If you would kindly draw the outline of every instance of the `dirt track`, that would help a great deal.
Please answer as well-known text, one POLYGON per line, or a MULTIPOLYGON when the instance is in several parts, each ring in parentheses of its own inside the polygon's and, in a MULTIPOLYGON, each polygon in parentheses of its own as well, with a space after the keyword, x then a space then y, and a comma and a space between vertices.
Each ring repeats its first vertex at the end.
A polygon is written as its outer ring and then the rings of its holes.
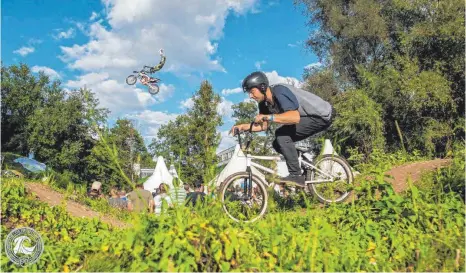
MULTIPOLYGON (((113 217, 102 214, 94 211, 87 207, 76 202, 70 200, 66 200, 67 207, 67 211, 73 216, 77 217, 90 218, 100 218, 101 221, 111 225, 115 227, 125 227, 128 225, 118 220, 113 217)), ((51 206, 59 205, 64 198, 63 194, 57 192, 53 190, 47 186, 43 184, 37 183, 25 183, 26 188, 29 192, 33 192, 38 198, 40 200, 47 203, 51 206)))
POLYGON ((407 180, 409 176, 414 183, 419 180, 424 172, 438 169, 438 168, 446 166, 451 163, 451 159, 436 159, 434 160, 405 164, 392 169, 385 174, 389 175, 394 177, 386 179, 392 183, 394 190, 398 193, 404 191, 408 186, 407 180))
MULTIPOLYGON (((394 177, 388 179, 393 185, 396 192, 402 192, 408 187, 407 180, 409 176, 413 182, 418 181, 423 173, 427 171, 431 171, 447 165, 452 161, 449 159, 436 159, 434 160, 412 163, 410 163, 396 167, 387 172, 386 174, 394 177)), ((67 210, 72 216, 79 217, 92 218, 96 217, 101 219, 104 222, 116 227, 127 227, 128 225, 112 217, 96 212, 85 206, 67 199, 67 210)), ((57 192, 42 184, 36 183, 26 183, 26 188, 31 192, 35 193, 40 200, 47 203, 51 206, 59 205, 64 198, 63 194, 57 192)))

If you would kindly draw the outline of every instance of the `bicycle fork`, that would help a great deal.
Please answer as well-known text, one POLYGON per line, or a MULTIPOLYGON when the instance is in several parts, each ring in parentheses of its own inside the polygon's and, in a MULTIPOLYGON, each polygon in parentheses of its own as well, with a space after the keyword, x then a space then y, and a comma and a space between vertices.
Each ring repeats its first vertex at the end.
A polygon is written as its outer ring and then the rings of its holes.
POLYGON ((248 172, 248 176, 249 182, 247 183, 245 178, 243 182, 244 188, 244 196, 248 198, 251 198, 252 196, 252 174, 251 163, 251 159, 248 154, 246 157, 247 166, 246 171, 248 172))

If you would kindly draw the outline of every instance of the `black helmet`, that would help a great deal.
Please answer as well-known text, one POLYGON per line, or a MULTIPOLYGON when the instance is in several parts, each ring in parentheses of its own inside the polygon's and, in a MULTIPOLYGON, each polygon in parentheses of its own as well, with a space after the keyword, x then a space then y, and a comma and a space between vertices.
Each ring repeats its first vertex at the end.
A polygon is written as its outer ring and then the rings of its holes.
POLYGON ((244 92, 248 92, 251 88, 256 87, 263 93, 265 93, 269 84, 269 82, 267 76, 262 72, 258 71, 250 74, 244 79, 242 83, 242 87, 244 92))

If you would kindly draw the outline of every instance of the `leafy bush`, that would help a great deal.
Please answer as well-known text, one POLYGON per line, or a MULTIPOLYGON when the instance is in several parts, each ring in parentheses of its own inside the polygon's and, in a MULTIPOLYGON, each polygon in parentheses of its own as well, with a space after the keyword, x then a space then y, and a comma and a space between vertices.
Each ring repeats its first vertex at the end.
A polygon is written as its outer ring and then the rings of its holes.
MULTIPOLYGON (((68 216, 62 207, 50 208, 39 202, 28 198, 20 179, 7 179, 2 187, 2 226, 7 234, 11 228, 23 225, 31 226, 41 233, 45 242, 45 251, 39 262, 26 268, 29 271, 167 271, 438 271, 464 271, 464 202, 455 191, 421 191, 411 184, 405 195, 395 194, 391 185, 385 181, 383 168, 369 168, 374 176, 370 179, 360 181, 354 192, 358 198, 347 203, 330 205, 325 207, 307 203, 304 208, 296 211, 282 210, 278 205, 268 213, 264 219, 252 224, 233 223, 223 212, 218 201, 209 197, 206 205, 193 210, 183 206, 174 208, 159 217, 151 214, 136 215, 128 229, 113 229, 95 220, 77 219, 68 216)), ((464 175, 464 170, 454 165, 440 174, 443 183, 451 183, 453 178, 464 175)), ((20 270, 2 254, 5 272, 20 270)))
POLYGON ((335 99, 335 107, 337 115, 332 125, 331 130, 336 139, 341 139, 341 145, 347 148, 344 152, 348 152, 348 148, 357 147, 359 152, 367 156, 375 149, 384 149, 383 123, 381 117, 381 107, 371 99, 363 92, 359 90, 353 90, 345 93, 335 99))

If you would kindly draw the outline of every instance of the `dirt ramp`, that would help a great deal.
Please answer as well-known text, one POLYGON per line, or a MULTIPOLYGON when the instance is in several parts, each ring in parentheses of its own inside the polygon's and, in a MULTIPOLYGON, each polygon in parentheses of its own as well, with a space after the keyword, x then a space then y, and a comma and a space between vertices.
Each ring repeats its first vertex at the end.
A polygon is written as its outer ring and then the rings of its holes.
MULTIPOLYGON (((69 200, 65 200, 67 212, 74 217, 91 218, 99 218, 103 222, 115 227, 123 228, 128 226, 127 224, 114 218, 92 210, 90 208, 76 202, 69 200)), ((55 191, 46 185, 38 183, 33 183, 29 182, 25 183, 26 189, 30 192, 34 193, 38 199, 52 206, 56 206, 60 204, 64 198, 64 195, 60 193, 55 191)))
POLYGON ((408 185, 407 181, 408 177, 414 182, 419 181, 423 173, 435 170, 439 168, 444 167, 450 164, 452 160, 450 159, 436 159, 432 160, 405 164, 394 168, 385 173, 393 177, 394 178, 386 178, 393 185, 395 192, 399 193, 407 189, 408 185))

